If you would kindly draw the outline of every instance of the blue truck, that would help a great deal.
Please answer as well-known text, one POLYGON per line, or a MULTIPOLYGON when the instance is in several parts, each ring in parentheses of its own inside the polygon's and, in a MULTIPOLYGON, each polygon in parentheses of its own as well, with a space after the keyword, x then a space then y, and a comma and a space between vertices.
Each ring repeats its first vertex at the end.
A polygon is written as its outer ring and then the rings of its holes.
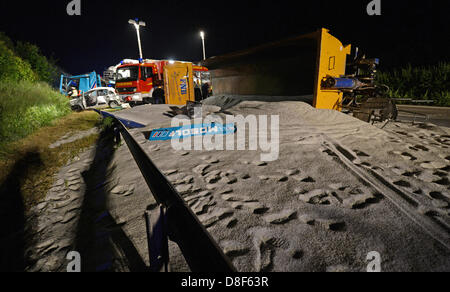
POLYGON ((86 92, 92 89, 103 86, 102 85, 101 77, 94 71, 89 73, 81 75, 73 76, 61 75, 60 84, 60 92, 65 95, 74 98, 81 95, 86 92))

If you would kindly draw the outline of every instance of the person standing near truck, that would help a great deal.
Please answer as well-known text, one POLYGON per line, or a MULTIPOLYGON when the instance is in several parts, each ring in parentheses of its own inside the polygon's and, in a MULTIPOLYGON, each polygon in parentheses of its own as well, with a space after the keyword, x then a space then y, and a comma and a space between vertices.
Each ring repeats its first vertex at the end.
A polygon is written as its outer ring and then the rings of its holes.
POLYGON ((70 91, 68 93, 68 97, 70 98, 74 98, 78 97, 79 94, 77 88, 72 86, 71 88, 70 86, 70 91))

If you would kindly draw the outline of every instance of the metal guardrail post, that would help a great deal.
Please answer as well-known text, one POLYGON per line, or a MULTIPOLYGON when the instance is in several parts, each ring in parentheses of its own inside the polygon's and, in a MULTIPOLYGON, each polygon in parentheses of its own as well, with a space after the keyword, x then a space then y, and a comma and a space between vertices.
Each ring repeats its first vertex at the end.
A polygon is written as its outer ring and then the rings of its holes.
POLYGON ((168 238, 178 244, 190 268, 194 272, 236 272, 235 268, 211 236, 199 221, 174 188, 166 178, 159 170, 121 122, 117 119, 113 118, 123 137, 148 186, 157 202, 165 208, 163 216, 167 230, 168 238))
POLYGON ((167 224, 165 215, 166 209, 162 206, 158 206, 160 207, 151 212, 146 211, 144 215, 146 224, 147 236, 148 249, 149 253, 150 271, 153 272, 169 272, 169 254, 168 245, 167 224))

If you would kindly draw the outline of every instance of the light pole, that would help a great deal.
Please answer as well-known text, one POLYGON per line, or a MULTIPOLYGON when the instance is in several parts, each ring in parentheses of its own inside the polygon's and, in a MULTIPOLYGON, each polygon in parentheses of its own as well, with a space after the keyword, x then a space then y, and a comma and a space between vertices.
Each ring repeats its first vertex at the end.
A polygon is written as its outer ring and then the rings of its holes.
POLYGON ((130 24, 134 25, 135 28, 137 33, 138 44, 139 48, 140 60, 142 60, 143 59, 141 43, 140 36, 140 32, 139 30, 141 26, 144 27, 146 26, 146 23, 142 21, 140 21, 136 18, 135 20, 131 19, 127 22, 130 24))
POLYGON ((203 54, 203 60, 206 60, 205 44, 205 34, 202 30, 200 33, 201 40, 202 38, 203 54))

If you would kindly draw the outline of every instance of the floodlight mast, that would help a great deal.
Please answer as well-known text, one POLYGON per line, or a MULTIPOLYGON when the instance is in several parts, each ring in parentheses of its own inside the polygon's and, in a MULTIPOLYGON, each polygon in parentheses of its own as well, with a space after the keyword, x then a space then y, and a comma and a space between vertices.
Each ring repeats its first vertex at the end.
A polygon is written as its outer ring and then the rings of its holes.
POLYGON ((202 40, 203 54, 203 60, 206 60, 205 42, 205 35, 204 31, 200 31, 200 36, 202 40))
POLYGON ((138 42, 139 52, 140 60, 143 60, 142 48, 141 44, 140 33, 140 27, 145 27, 146 25, 146 23, 142 21, 140 21, 136 18, 135 20, 131 19, 127 22, 130 24, 134 25, 134 26, 136 30, 138 42))

